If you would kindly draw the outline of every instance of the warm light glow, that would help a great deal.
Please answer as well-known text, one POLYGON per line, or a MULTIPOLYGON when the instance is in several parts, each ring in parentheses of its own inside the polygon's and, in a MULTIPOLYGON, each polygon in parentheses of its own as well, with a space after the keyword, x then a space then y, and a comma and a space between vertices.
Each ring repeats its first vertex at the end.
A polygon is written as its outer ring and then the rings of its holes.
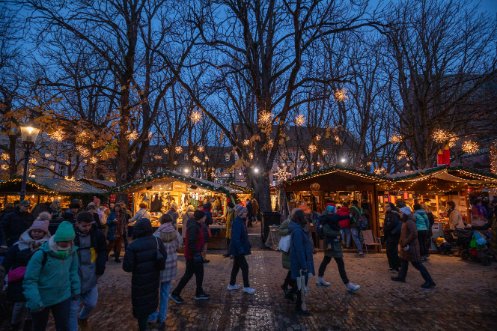
POLYGON ((181 154, 183 152, 183 148, 180 146, 176 146, 175 149, 175 153, 177 154, 181 154))
POLYGON ((169 152, 168 148, 164 148, 163 151, 164 154, 168 154, 169 152))
POLYGON ((8 153, 2 153, 1 155, 1 159, 5 161, 7 161, 11 158, 10 157, 8 153))
POLYGON ((341 163, 344 163, 348 160, 344 157, 342 157, 340 160, 341 163))
POLYGON ((270 124, 271 124, 272 118, 273 118, 273 114, 271 112, 267 111, 263 111, 259 113, 258 123, 262 126, 266 126, 270 124))
POLYGON ((386 169, 384 167, 381 167, 374 169, 374 173, 377 175, 381 175, 386 173, 386 169))
POLYGON ((465 140, 462 144, 462 149, 465 153, 472 154, 473 154, 479 151, 480 148, 478 143, 474 141, 470 140, 466 141, 465 140))
POLYGON ((406 150, 403 150, 399 151, 399 153, 397 157, 398 160, 403 160, 401 159, 407 158, 408 154, 406 150))
POLYGON ((199 157, 197 156, 193 156, 192 161, 195 163, 201 163, 201 161, 199 157))
POLYGON ((390 139, 390 142, 393 144, 401 143, 403 140, 403 139, 402 135, 398 134, 394 134, 390 139))
POLYGON ((335 91, 334 95, 336 100, 342 102, 348 99, 347 92, 348 91, 344 88, 343 88, 336 91, 335 91))
POLYGON ((205 151, 205 147, 201 145, 200 144, 197 148, 198 152, 202 153, 203 152, 205 151))
POLYGON ((190 117, 191 122, 194 124, 196 124, 201 121, 202 117, 202 113, 199 111, 193 111, 190 117))
POLYGON ((254 167, 253 170, 254 174, 259 174, 260 173, 260 169, 258 167, 254 167))
POLYGON ((250 140, 249 139, 245 139, 244 141, 243 139, 243 144, 244 146, 248 146, 250 144, 250 140))
POLYGON ((41 130, 32 126, 22 126, 20 127, 21 131, 21 138, 23 142, 28 143, 34 143, 40 131, 41 130))
POLYGON ((300 114, 296 116, 295 121, 296 126, 302 126, 304 125, 306 120, 304 115, 300 114))
POLYGON ((310 144, 308 148, 308 149, 311 154, 316 152, 317 150, 317 146, 314 144, 310 144))

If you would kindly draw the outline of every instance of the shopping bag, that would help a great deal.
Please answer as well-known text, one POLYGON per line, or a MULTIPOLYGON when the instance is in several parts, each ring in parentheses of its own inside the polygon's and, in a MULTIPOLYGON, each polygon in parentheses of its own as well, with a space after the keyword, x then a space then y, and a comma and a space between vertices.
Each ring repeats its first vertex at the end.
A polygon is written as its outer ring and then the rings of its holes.
POLYGON ((281 237, 278 245, 278 250, 279 250, 283 252, 288 253, 290 249, 291 243, 291 235, 288 235, 281 237))

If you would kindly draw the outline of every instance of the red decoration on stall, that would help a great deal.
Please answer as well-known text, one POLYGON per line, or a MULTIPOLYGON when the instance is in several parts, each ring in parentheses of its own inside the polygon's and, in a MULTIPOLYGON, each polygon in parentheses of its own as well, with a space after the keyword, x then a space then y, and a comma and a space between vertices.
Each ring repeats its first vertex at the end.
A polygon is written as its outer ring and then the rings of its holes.
POLYGON ((440 166, 445 165, 450 166, 450 148, 447 144, 443 149, 439 150, 437 154, 437 166, 440 166))

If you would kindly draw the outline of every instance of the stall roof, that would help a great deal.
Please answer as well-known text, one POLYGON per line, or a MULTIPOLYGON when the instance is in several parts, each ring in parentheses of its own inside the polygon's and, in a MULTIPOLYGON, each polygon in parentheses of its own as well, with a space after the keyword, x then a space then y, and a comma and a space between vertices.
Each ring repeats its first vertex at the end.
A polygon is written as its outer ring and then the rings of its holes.
POLYGON ((116 183, 112 181, 95 179, 87 178, 80 178, 82 179, 78 179, 78 181, 81 181, 96 187, 99 188, 107 190, 111 189, 115 187, 116 187, 116 183))
MULTIPOLYGON (((105 191, 83 182, 58 178, 29 178, 27 181, 27 190, 33 192, 48 194, 105 194, 108 192, 105 191)), ((2 181, 0 183, 0 192, 16 193, 20 191, 22 179, 18 178, 2 181)))
POLYGON ((226 194, 230 194, 229 190, 221 185, 215 183, 204 179, 197 178, 186 176, 174 171, 170 170, 164 170, 162 172, 131 181, 131 182, 115 188, 116 192, 128 192, 136 188, 140 187, 153 185, 156 182, 166 179, 170 179, 174 180, 179 181, 200 187, 205 189, 222 193, 226 194))
MULTIPOLYGON (((321 185, 327 185, 331 186, 335 185, 343 187, 342 190, 347 190, 347 187, 351 187, 352 190, 358 189, 351 186, 359 184, 372 185, 383 182, 388 181, 386 178, 373 174, 358 170, 337 166, 329 168, 294 177, 284 183, 285 190, 290 191, 303 189, 307 183, 314 181, 320 182, 321 185), (342 179, 341 182, 338 180, 331 180, 332 176, 338 179, 342 179)), ((310 188, 306 189, 310 191, 310 188)))
POLYGON ((434 178, 450 182, 464 183, 476 185, 482 184, 493 185, 497 185, 497 175, 470 168, 460 167, 453 167, 442 166, 438 167, 407 172, 392 174, 386 176, 396 182, 410 182, 424 180, 422 179, 434 178))
POLYGON ((231 193, 238 194, 252 194, 253 192, 253 190, 251 188, 242 186, 232 183, 227 183, 226 186, 227 186, 231 193))

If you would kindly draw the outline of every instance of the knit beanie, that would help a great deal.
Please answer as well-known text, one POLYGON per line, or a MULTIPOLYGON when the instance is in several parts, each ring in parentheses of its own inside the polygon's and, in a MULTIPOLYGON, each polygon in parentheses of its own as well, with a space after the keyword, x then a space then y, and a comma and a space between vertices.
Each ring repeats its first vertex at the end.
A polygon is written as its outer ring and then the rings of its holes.
POLYGON ((66 241, 70 241, 74 240, 75 236, 75 232, 74 229, 73 224, 67 221, 62 221, 64 222, 60 223, 58 227, 54 236, 54 241, 57 242, 66 241))
POLYGON ((44 231, 47 235, 49 231, 48 229, 49 227, 49 222, 47 221, 39 220, 35 220, 32 224, 30 228, 29 227, 28 232, 33 230, 37 230, 44 231))
POLYGON ((241 216, 242 214, 247 212, 247 208, 246 208, 241 205, 236 205, 235 208, 235 213, 237 216, 241 216))

